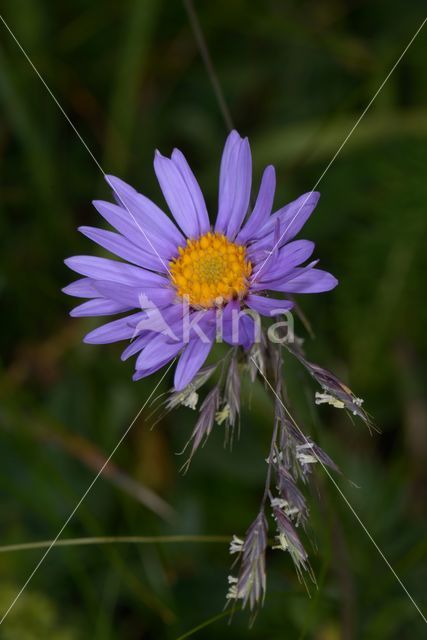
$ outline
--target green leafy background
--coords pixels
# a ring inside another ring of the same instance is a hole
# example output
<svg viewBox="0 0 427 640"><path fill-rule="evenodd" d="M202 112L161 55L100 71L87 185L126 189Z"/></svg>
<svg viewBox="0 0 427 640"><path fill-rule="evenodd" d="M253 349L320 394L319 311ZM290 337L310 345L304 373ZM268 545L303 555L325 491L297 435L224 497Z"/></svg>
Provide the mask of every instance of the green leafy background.
<svg viewBox="0 0 427 640"><path fill-rule="evenodd" d="M309 358L335 371L361 397L383 433L373 434L330 407L313 408L314 387L300 367L287 360L285 370L294 409L304 431L313 435L344 471L339 485L421 608L427 611L426 582L427 338L426 274L427 270L427 83L426 26L320 183L322 198L303 235L315 239L322 265L337 275L341 285L329 294L299 300L316 333L314 340L299 326ZM53 538L160 376L132 384L132 364L119 361L120 346L83 346L80 338L97 322L68 318L72 301L59 292L71 279L62 259L94 250L75 227L100 222L90 200L110 197L99 170L7 32L0 23L0 492L0 544L7 545ZM1 12L105 171L117 174L162 204L151 164L155 147L168 154L176 145L186 153L200 179L211 210L215 214L218 166L226 131L183 4L175 0L71 1L3 0ZM281 1L201 0L195 4L236 127L251 138L256 182L265 163L275 163L278 174L277 204L311 189L425 16L422 0ZM79 546L54 548L0 628L4 640L124 640L177 638L222 612L230 561L226 542L200 542ZM255 514L261 496L272 418L272 402L261 385L244 385L240 440L232 452L225 450L220 426L184 476L178 472L184 459L176 455L188 438L196 416L189 408L164 416L152 431L151 408L147 408L114 458L115 471L98 481L62 537L243 534ZM311 598L297 579L287 554L268 552L268 597L250 631L246 613L222 618L193 634L199 638L309 639L424 639L426 625L328 478L319 471L310 499L311 525L306 540L319 587L310 586ZM4 613L44 552L40 549L0 552L0 613ZM147 509L135 495L143 487L150 487L173 507L174 516L167 521ZM172 384L170 374L159 390L164 391Z"/></svg>

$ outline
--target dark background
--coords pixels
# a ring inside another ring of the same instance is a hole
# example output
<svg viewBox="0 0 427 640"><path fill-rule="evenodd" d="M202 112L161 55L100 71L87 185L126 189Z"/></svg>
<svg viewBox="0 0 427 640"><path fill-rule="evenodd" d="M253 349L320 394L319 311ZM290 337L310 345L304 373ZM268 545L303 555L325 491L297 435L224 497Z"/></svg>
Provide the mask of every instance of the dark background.
<svg viewBox="0 0 427 640"><path fill-rule="evenodd" d="M299 325L309 357L335 371L361 397L383 433L370 436L364 425L329 407L313 408L314 387L299 367L289 363L285 370L295 411L306 433L311 433L343 470L340 486L421 608L426 611L427 340L426 336L427 210L426 147L427 137L426 26L320 184L322 198L302 237L314 238L322 266L337 275L341 284L334 292L299 300L317 335L313 341ZM62 262L68 256L95 250L76 230L77 225L101 223L89 201L109 197L102 175L7 32L0 23L0 300L1 304L0 409L0 539L2 545L53 538L160 376L132 384L132 364L119 362L120 345L97 347L81 344L81 338L97 321L69 319L72 301L59 292L72 278ZM106 172L115 173L163 205L151 164L155 147L168 154L176 145L186 153L200 180L211 209L215 213L219 161L226 131L182 3L175 0L72 1L4 0L1 12ZM236 128L251 139L256 182L265 163L275 163L278 175L277 205L311 189L425 16L422 0L265 2L220 0L195 4ZM4 640L123 640L175 638L222 611L230 562L226 543L193 542L188 544L116 545L53 549L0 630ZM183 459L176 456L189 436L196 414L182 408L164 417L151 432L148 408L116 455L113 476L100 478L62 537L77 536L244 533L260 502L272 419L272 404L261 385L245 386L240 440L232 453L224 449L219 426L184 477L178 473ZM230 626L224 618L198 632L197 638L272 639L424 638L425 624L328 478L320 470L310 499L311 525L306 542L319 585L308 596L296 577L289 556L276 551L268 554L268 595L253 628L248 631L246 614L236 614ZM0 613L4 612L41 556L41 549L0 554ZM128 487L150 486L175 508L176 518L167 523L138 501Z"/></svg>

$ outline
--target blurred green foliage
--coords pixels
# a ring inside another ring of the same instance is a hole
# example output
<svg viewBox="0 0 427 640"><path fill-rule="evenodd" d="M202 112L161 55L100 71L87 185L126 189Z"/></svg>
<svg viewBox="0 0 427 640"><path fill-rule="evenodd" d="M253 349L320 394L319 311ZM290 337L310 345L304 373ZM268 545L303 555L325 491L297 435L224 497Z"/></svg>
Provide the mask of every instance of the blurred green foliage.
<svg viewBox="0 0 427 640"><path fill-rule="evenodd" d="M50 598L38 593L26 592L21 598L11 613L9 620L2 633L3 640L38 640L42 638L49 638L49 640L73 640L78 637L77 633L66 627L59 617ZM15 597L20 585L3 584L0 590L0 601L2 610L6 610Z"/></svg>
<svg viewBox="0 0 427 640"><path fill-rule="evenodd" d="M314 387L297 365L287 361L285 372L296 412L306 432L311 432L345 472L339 484L422 609L427 610L426 519L427 404L426 203L427 83L426 31L417 39L320 184L323 199L304 233L317 241L317 256L342 282L333 293L299 301L315 329L316 340L305 339L309 358L336 371L364 400L383 432L373 436L332 408L313 409ZM0 24L0 222L1 386L0 430L1 544L53 538L153 386L153 379L131 383L132 364L119 362L120 346L96 347L81 344L81 337L95 322L69 319L70 302L59 291L71 278L61 261L67 256L94 250L74 229L81 224L100 224L90 199L109 196L100 172L5 29ZM226 132L181 1L148 0L53 2L37 0L4 0L1 12L106 172L117 174L161 203L151 164L155 147L166 153L178 145L192 162L214 214L218 165ZM257 181L265 163L274 162L279 174L277 204L311 189L423 18L424 2L341 0L272 1L219 0L214 3L195 3L236 127L251 138ZM122 640L175 638L222 611L230 558L225 545L203 544L54 548L0 631L1 639ZM246 388L241 437L232 453L224 449L219 427L184 477L177 472L182 460L176 456L188 437L196 416L190 409L179 409L149 431L148 408L115 457L117 475L100 479L63 536L243 533L254 515L261 495L272 416L271 402L260 384ZM272 551L268 558L268 598L250 632L244 614L218 621L198 632L201 638L415 639L425 637L424 623L328 479L319 472L312 497L311 560L319 582L309 598L297 580L288 557ZM41 556L40 550L1 554L0 614L5 610ZM144 507L128 489L148 485L173 505L176 516L167 523Z"/></svg>

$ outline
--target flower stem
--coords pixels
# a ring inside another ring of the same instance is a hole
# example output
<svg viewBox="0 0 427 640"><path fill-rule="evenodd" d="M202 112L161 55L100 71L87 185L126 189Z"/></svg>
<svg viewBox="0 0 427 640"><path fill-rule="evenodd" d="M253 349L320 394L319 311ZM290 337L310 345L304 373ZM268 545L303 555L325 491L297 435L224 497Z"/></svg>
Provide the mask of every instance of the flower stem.
<svg viewBox="0 0 427 640"><path fill-rule="evenodd" d="M231 536L219 535L205 535L185 534L183 535L143 536L115 536L93 537L66 539L58 540L55 544L56 547L82 546L112 544L153 544L160 543L164 544L177 543L228 543ZM5 553L19 551L41 549L50 547L52 540L45 540L43 541L6 545L0 546L0 553Z"/></svg>

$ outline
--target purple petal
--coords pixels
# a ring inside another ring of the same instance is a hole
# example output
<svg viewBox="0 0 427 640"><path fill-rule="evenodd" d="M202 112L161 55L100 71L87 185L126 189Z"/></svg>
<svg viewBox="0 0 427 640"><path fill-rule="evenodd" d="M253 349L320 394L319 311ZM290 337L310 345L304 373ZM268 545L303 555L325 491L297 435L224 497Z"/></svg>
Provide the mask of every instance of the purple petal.
<svg viewBox="0 0 427 640"><path fill-rule="evenodd" d="M254 269L251 279L253 281L269 281L281 278L295 267L306 261L313 253L315 246L313 242L306 240L297 240L287 244L279 250L276 255L273 251L258 263Z"/></svg>
<svg viewBox="0 0 427 640"><path fill-rule="evenodd" d="M172 245L177 246L185 244L185 239L174 223L161 209L145 196L141 194L120 179L114 176L107 175L106 180L119 200L119 203L133 215L136 221L149 235L156 239L166 238Z"/></svg>
<svg viewBox="0 0 427 640"><path fill-rule="evenodd" d="M269 298L262 296L250 294L246 297L245 302L248 307L265 316L271 317L280 313L286 312L293 308L294 304L293 302L286 300L274 298Z"/></svg>
<svg viewBox="0 0 427 640"><path fill-rule="evenodd" d="M251 192L252 174L252 161L249 143L246 137L241 144L237 161L236 174L234 178L235 182L234 188L235 192L234 198L227 227L227 236L232 240L239 231L248 210Z"/></svg>
<svg viewBox="0 0 427 640"><path fill-rule="evenodd" d="M183 178L193 202L195 211L198 221L198 231L200 235L207 233L210 229L210 222L204 198L199 185L194 175L183 154L178 149L174 149L172 156L172 160L180 172Z"/></svg>
<svg viewBox="0 0 427 640"><path fill-rule="evenodd" d="M150 369L160 363L164 363L175 357L182 348L184 344L181 341L171 342L170 339L162 335L157 335L151 339L138 356L135 366L136 370L145 369Z"/></svg>
<svg viewBox="0 0 427 640"><path fill-rule="evenodd" d="M88 333L84 338L84 342L92 344L106 344L118 341L132 338L134 336L135 326L144 316L144 312L139 312L139 313L107 323Z"/></svg>
<svg viewBox="0 0 427 640"><path fill-rule="evenodd" d="M226 233L230 212L234 197L234 174L242 139L236 131L232 131L227 138L224 148L221 160L219 183L218 210L217 221L216 219L215 230L222 233Z"/></svg>
<svg viewBox="0 0 427 640"><path fill-rule="evenodd" d="M252 165L251 154L248 139L241 139L236 133L237 137L232 133L227 140L222 159L221 167L218 216L215 230L225 233L230 239L234 239L240 228L248 209L250 197L252 177Z"/></svg>
<svg viewBox="0 0 427 640"><path fill-rule="evenodd" d="M251 246L256 250L267 249L276 244L282 246L296 235L301 229L314 210L321 195L317 192L310 192L303 195L279 210L271 216L267 222L259 231L255 236L260 239ZM279 221L279 242L274 242L275 227Z"/></svg>
<svg viewBox="0 0 427 640"><path fill-rule="evenodd" d="M121 355L121 359L123 362L140 351L147 345L148 341L152 339L152 335L150 331L146 331L132 341L124 350Z"/></svg>
<svg viewBox="0 0 427 640"><path fill-rule="evenodd" d="M175 339L179 339L185 343L187 343L194 338L198 337L203 341L209 335L215 323L216 309L202 310L194 310L179 301L177 301L166 309L161 311L162 317L156 324L155 331L165 333L165 327L167 324L168 335ZM151 316L150 312L147 312L147 321L143 323L144 328L150 329Z"/></svg>
<svg viewBox="0 0 427 640"><path fill-rule="evenodd" d="M161 155L160 152L156 151L154 162L154 169L162 191L171 212L180 227L188 237L195 238L199 236L198 214L195 207L193 200L186 183L180 171L176 165L172 160Z"/></svg>
<svg viewBox="0 0 427 640"><path fill-rule="evenodd" d="M254 343L257 339L257 333L256 325L255 321L252 316L245 315L241 317L239 329L241 335L241 339L240 343L245 350L249 350Z"/></svg>
<svg viewBox="0 0 427 640"><path fill-rule="evenodd" d="M337 286L338 280L331 274L322 270L313 268L308 270L304 269L295 269L295 276L283 283L279 284L274 283L271 288L278 291L293 293L318 293L331 290Z"/></svg>
<svg viewBox="0 0 427 640"><path fill-rule="evenodd" d="M156 306L161 307L171 304L177 295L171 287L164 288L158 287L133 287L108 281L95 281L95 289L103 296L134 308L142 308L143 301L147 300Z"/></svg>
<svg viewBox="0 0 427 640"><path fill-rule="evenodd" d="M93 280L89 278L81 278L71 283L62 289L62 292L68 295L76 297L85 298L91 298L98 297L98 293L93 284Z"/></svg>
<svg viewBox="0 0 427 640"><path fill-rule="evenodd" d="M167 285L169 281L160 275L140 268L135 266L101 257L93 256L74 256L63 261L68 267L76 272L94 279L103 280L109 280L131 286L137 286L141 287L148 286L163 286Z"/></svg>
<svg viewBox="0 0 427 640"><path fill-rule="evenodd" d="M222 337L225 342L234 346L239 345L243 346L245 349L249 349L258 338L257 333L258 328L252 316L247 311L240 309L240 302L236 300L227 304L224 309L222 319Z"/></svg>
<svg viewBox="0 0 427 640"><path fill-rule="evenodd" d="M258 195L253 212L244 226L237 236L236 241L242 243L249 241L266 222L271 213L274 199L276 183L275 171L274 167L270 165L264 170Z"/></svg>
<svg viewBox="0 0 427 640"><path fill-rule="evenodd" d="M151 254L159 259L159 264L166 265L170 259L176 255L177 246L164 236L155 235L146 231L143 226L137 225L135 221L124 208L108 202L95 200L92 203L103 218L123 235L131 242L140 247L146 252Z"/></svg>
<svg viewBox="0 0 427 640"><path fill-rule="evenodd" d="M153 270L167 271L167 265L160 262L157 256L146 252L141 248L137 246L121 235L110 231L92 227L81 226L78 230L84 235L102 247L115 254L119 257L141 267Z"/></svg>
<svg viewBox="0 0 427 640"><path fill-rule="evenodd" d="M289 272L285 274L280 278L276 280L268 281L259 281L255 279L251 282L250 286L250 290L252 291L269 290L267 289L276 290L280 290L276 287L283 285L295 277L308 272L319 263L319 260L317 259L302 267L293 268Z"/></svg>
<svg viewBox="0 0 427 640"><path fill-rule="evenodd" d="M214 331L209 332L208 341L205 342L198 338L191 339L180 357L175 371L174 382L175 389L179 391L185 388L192 380L204 363L212 347L214 336Z"/></svg>
<svg viewBox="0 0 427 640"><path fill-rule="evenodd" d="M239 148L241 140L242 140L237 131L233 130L228 136L224 148L221 160L219 183L219 202L225 199L229 196L229 191L230 183L229 178L230 166L235 164L235 158ZM225 231L227 223L227 219L220 221L218 216L216 229L220 231Z"/></svg>
<svg viewBox="0 0 427 640"><path fill-rule="evenodd" d="M163 361L159 361L156 365L150 368L146 369L144 369L136 370L132 377L132 381L137 381L141 379L149 376L157 371L162 368L169 362L170 358L168 359L164 359Z"/></svg>
<svg viewBox="0 0 427 640"><path fill-rule="evenodd" d="M132 306L126 305L113 300L110 300L102 298L94 298L96 299L89 300L79 305L70 311L70 316L75 317L101 316L118 314L132 309Z"/></svg>
<svg viewBox="0 0 427 640"><path fill-rule="evenodd" d="M147 308L144 317L138 323L136 330L137 334L148 331L154 334L161 334L167 337L171 340L177 340L182 336L183 312L182 304L173 304L168 307L160 309L156 305L152 308Z"/></svg>

